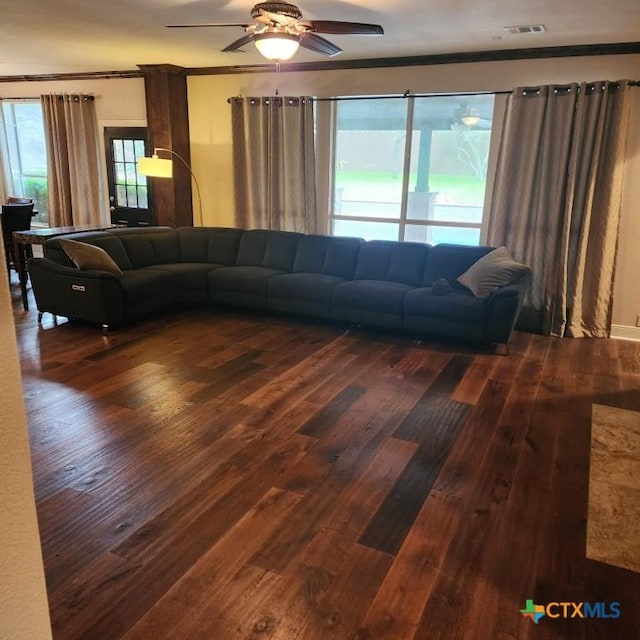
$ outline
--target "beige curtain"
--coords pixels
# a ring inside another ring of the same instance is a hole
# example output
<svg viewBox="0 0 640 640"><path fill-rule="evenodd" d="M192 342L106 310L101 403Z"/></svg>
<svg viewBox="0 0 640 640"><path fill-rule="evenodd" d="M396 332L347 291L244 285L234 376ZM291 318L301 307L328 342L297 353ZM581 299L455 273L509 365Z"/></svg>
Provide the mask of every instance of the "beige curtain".
<svg viewBox="0 0 640 640"><path fill-rule="evenodd" d="M65 95L41 95L47 152L49 224L55 226L102 224L107 223L106 214L101 205L103 186L100 172L98 129L93 96Z"/></svg>
<svg viewBox="0 0 640 640"><path fill-rule="evenodd" d="M307 233L321 233L326 231L328 222L319 219L316 202L313 102L309 97L277 97L256 98L231 98L236 223L239 227L289 230Z"/></svg>
<svg viewBox="0 0 640 640"><path fill-rule="evenodd" d="M494 246L505 244L516 257L533 267L533 278L525 300L521 318L523 326L548 335L578 337L606 337L610 329L613 285L629 112L629 82L602 82L516 89L508 99L488 228L488 242Z"/></svg>

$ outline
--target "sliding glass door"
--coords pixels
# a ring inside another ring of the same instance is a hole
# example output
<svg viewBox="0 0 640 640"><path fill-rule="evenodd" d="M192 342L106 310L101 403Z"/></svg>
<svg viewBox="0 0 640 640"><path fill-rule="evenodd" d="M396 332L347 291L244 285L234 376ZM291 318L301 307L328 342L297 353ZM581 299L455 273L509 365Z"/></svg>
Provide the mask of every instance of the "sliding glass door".
<svg viewBox="0 0 640 640"><path fill-rule="evenodd" d="M493 94L478 95L348 99L338 101L336 105L332 227L334 235L360 236L369 239L388 239L427 242L431 244L446 242L477 245L480 241L494 98Z"/></svg>

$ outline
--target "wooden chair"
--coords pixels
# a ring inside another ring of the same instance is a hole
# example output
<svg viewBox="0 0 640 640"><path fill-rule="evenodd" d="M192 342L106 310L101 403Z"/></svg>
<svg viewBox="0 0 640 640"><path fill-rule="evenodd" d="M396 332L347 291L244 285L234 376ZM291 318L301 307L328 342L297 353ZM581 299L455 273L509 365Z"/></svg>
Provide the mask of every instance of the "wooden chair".
<svg viewBox="0 0 640 640"><path fill-rule="evenodd" d="M12 235L14 231L22 231L30 229L33 209L33 203L29 204L13 204L3 205L0 220L8 274L10 280L10 270L12 266L18 272L17 258L14 245Z"/></svg>

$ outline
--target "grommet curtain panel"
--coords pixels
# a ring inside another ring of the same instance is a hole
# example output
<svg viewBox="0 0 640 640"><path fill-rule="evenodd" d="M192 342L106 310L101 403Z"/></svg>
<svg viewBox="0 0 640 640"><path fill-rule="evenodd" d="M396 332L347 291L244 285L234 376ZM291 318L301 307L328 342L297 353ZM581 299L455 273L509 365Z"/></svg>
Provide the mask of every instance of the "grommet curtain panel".
<svg viewBox="0 0 640 640"><path fill-rule="evenodd" d="M99 168L100 162L97 121L93 96L50 94L41 96L47 153L49 223L50 227L89 224L103 224L107 222L106 210L103 206L103 185Z"/></svg>
<svg viewBox="0 0 640 640"><path fill-rule="evenodd" d="M488 226L488 243L495 246L506 245L515 257L529 265L533 271L532 283L525 298L521 319L523 327L557 337L607 337L610 331L614 279L629 117L629 81L589 83L518 88L508 97Z"/></svg>
<svg viewBox="0 0 640 640"><path fill-rule="evenodd" d="M276 97L243 97L231 98L235 207L235 222L238 227L287 230L305 233L322 233L327 231L328 221L319 219L316 205L315 158L313 100L309 97Z"/></svg>

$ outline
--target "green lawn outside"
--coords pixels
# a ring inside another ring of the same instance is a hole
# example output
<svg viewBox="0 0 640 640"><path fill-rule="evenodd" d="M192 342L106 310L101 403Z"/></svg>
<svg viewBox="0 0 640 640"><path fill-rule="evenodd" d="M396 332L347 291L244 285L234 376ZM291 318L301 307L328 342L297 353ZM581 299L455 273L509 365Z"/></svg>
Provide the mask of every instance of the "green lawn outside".
<svg viewBox="0 0 640 640"><path fill-rule="evenodd" d="M459 204L482 204L484 200L485 181L471 176L464 176L437 174L431 174L429 181L430 190L438 192L438 199ZM386 184L397 189L402 182L402 174L394 175L388 172L376 171L360 171L339 170L335 171L335 184L336 188L363 187L369 184L379 187ZM411 190L415 184L416 175L411 173L409 186Z"/></svg>

